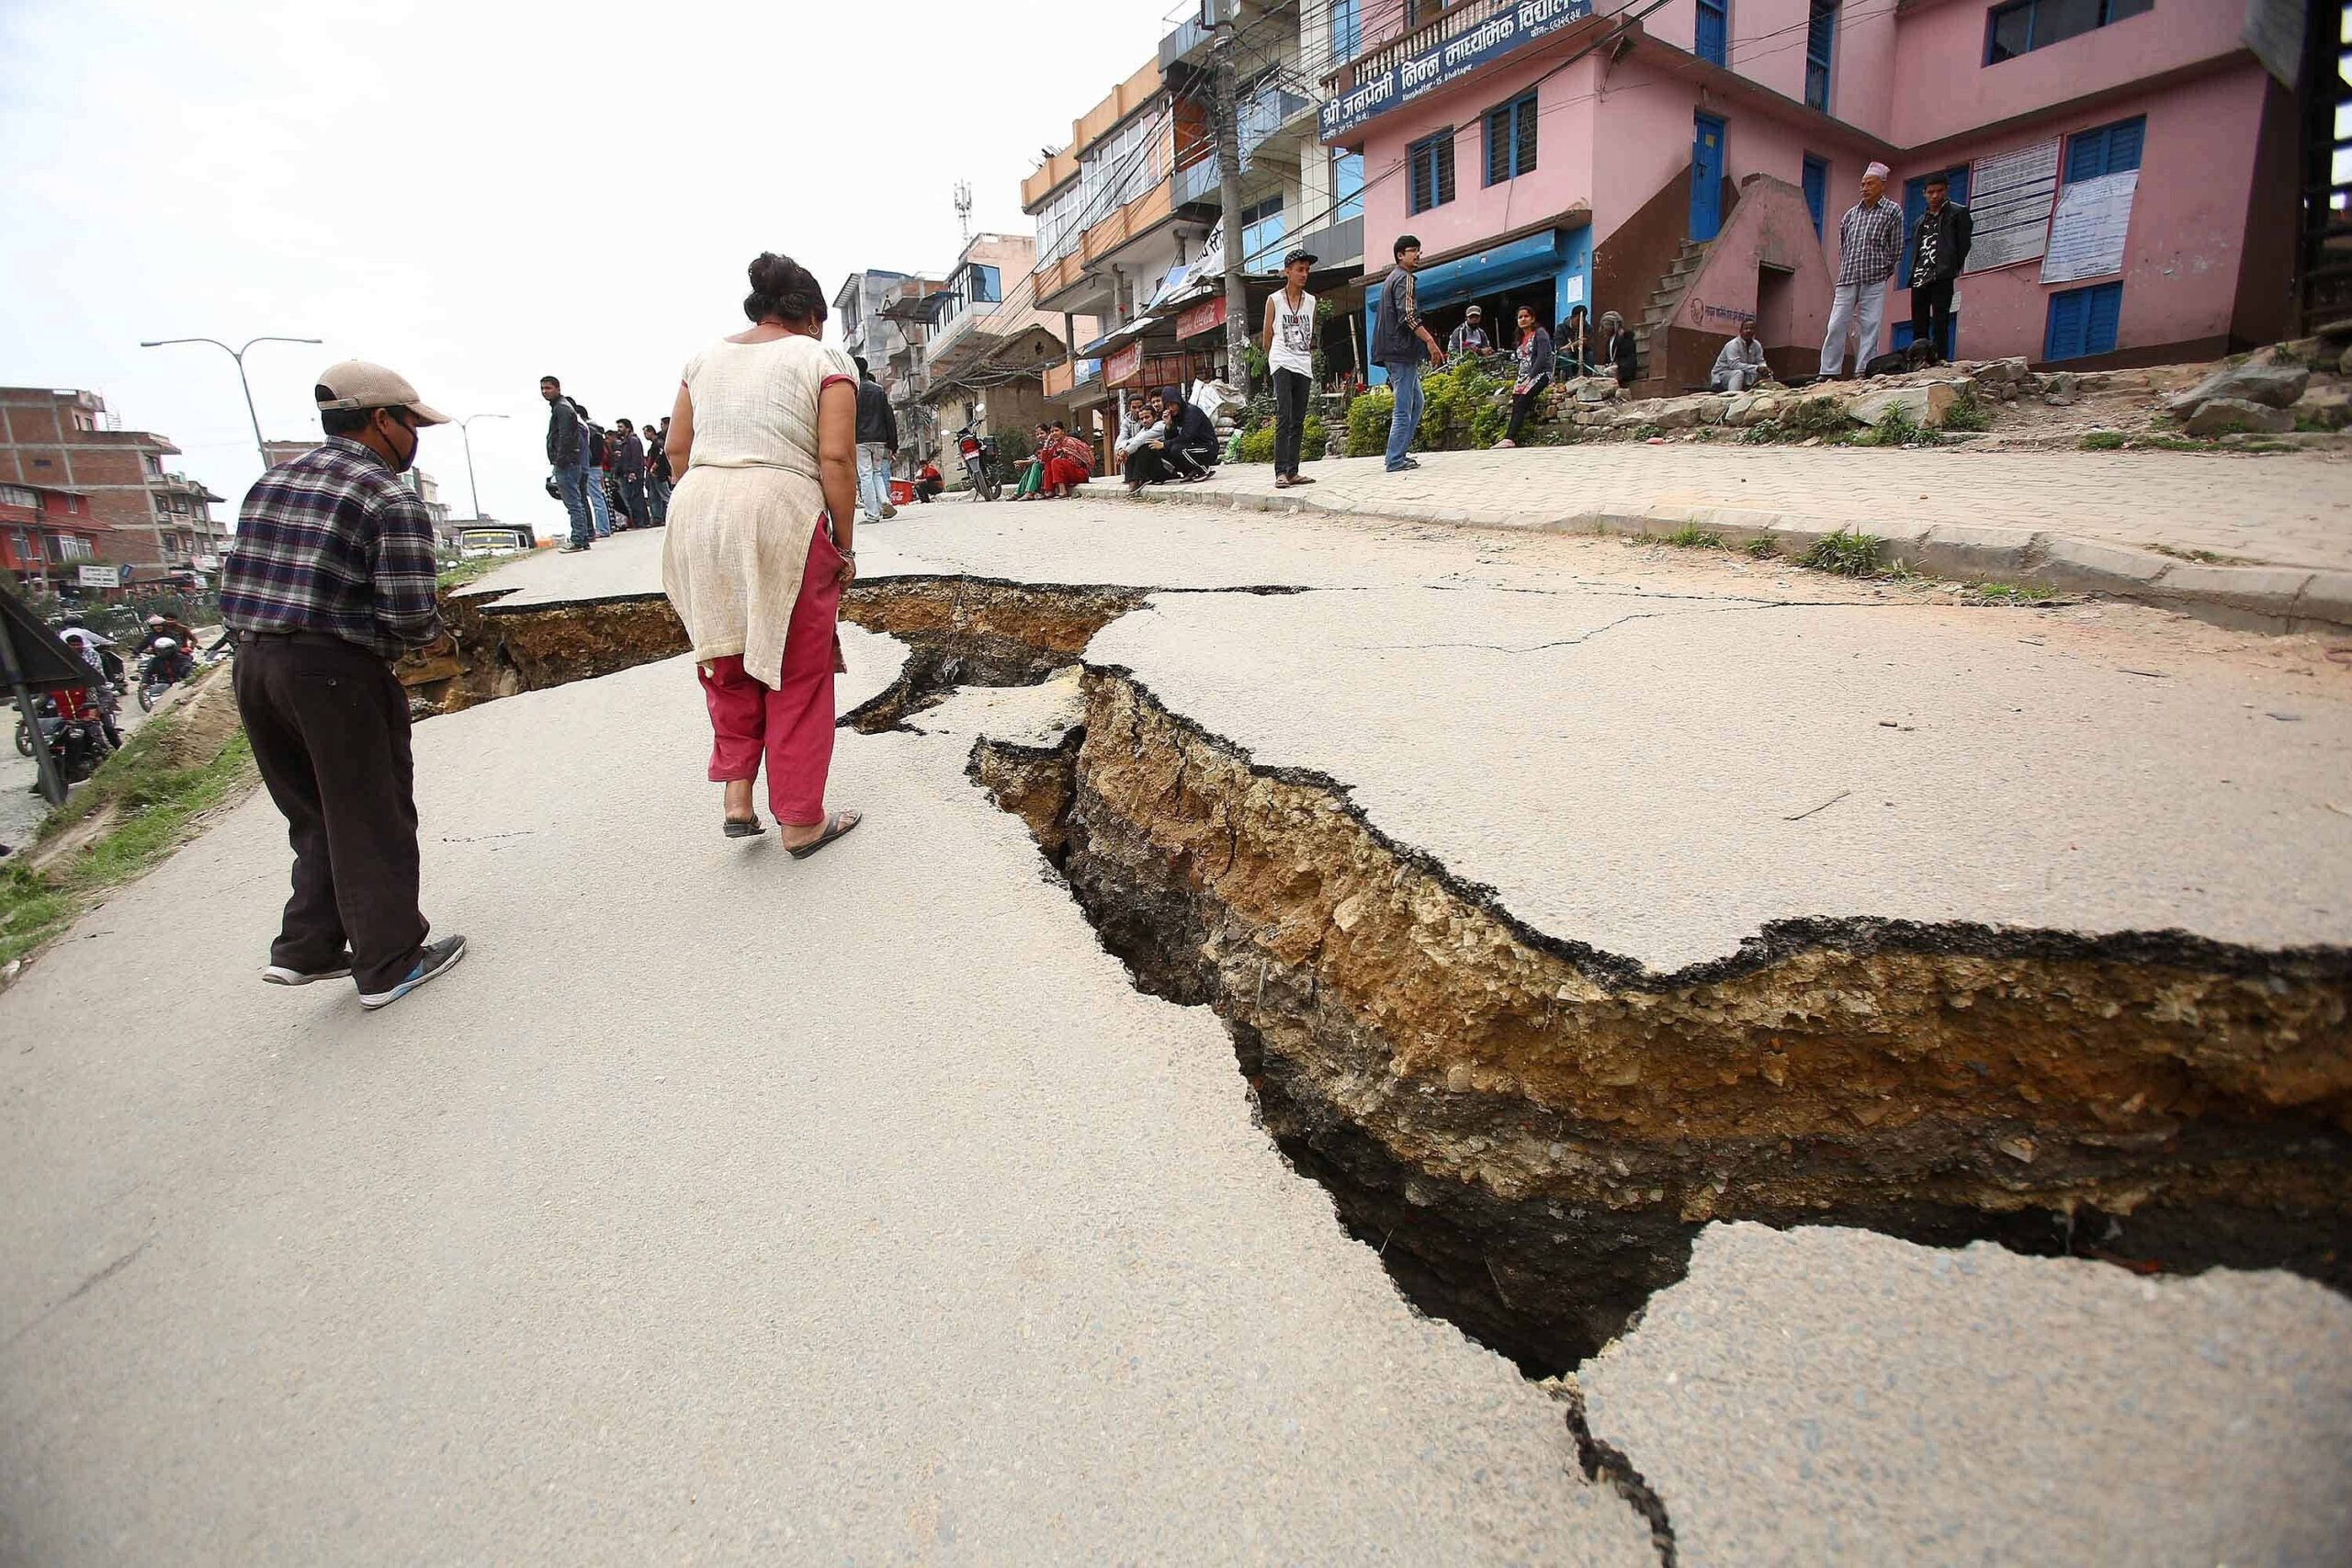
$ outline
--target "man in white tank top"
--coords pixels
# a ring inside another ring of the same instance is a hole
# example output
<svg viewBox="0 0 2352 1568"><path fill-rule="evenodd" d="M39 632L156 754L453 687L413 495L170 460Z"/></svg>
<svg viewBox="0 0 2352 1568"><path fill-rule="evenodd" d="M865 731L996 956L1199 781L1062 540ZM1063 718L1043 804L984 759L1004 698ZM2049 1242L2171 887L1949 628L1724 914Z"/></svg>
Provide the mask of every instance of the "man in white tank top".
<svg viewBox="0 0 2352 1568"><path fill-rule="evenodd" d="M1317 331L1317 301L1305 288L1312 267L1318 258L1304 250L1293 250L1283 260L1284 288L1268 300L1261 343L1269 362L1276 400L1275 482L1277 490L1315 481L1299 477L1300 444L1314 378L1313 357Z"/></svg>

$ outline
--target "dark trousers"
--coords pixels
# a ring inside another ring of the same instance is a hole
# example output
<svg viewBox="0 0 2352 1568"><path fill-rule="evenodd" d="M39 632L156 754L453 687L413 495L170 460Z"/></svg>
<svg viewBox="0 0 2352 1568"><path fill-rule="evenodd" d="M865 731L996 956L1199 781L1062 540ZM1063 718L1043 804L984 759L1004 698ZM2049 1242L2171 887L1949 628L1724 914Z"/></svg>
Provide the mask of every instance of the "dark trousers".
<svg viewBox="0 0 2352 1568"><path fill-rule="evenodd" d="M420 867L408 698L383 657L330 635L242 637L234 673L239 710L262 778L288 825L295 863L280 934L272 948L271 963L309 974L342 966L346 947L356 981L363 993L389 990L413 971L429 928L419 908Z"/></svg>
<svg viewBox="0 0 2352 1568"><path fill-rule="evenodd" d="M1512 395L1506 437L1516 445L1530 412L1549 385L1550 376L1538 377L1526 392Z"/></svg>
<svg viewBox="0 0 2352 1568"><path fill-rule="evenodd" d="M1929 343L1938 359L1948 362L1951 357L1952 341L1951 306L1956 280L1949 278L1935 282L1915 284L1910 291L1914 341Z"/></svg>
<svg viewBox="0 0 2352 1568"><path fill-rule="evenodd" d="M617 481L622 505L634 527L648 527L651 521L651 510L644 477L640 475L624 477Z"/></svg>
<svg viewBox="0 0 2352 1568"><path fill-rule="evenodd" d="M1179 446L1170 442L1155 446L1138 446L1129 454L1123 467L1123 477L1130 485L1145 485L1204 475L1207 471L1204 460L1206 453Z"/></svg>
<svg viewBox="0 0 2352 1568"><path fill-rule="evenodd" d="M1273 460L1276 476L1296 477L1299 469L1301 443L1311 387L1311 378L1293 370L1277 368L1272 376L1276 410L1276 428Z"/></svg>

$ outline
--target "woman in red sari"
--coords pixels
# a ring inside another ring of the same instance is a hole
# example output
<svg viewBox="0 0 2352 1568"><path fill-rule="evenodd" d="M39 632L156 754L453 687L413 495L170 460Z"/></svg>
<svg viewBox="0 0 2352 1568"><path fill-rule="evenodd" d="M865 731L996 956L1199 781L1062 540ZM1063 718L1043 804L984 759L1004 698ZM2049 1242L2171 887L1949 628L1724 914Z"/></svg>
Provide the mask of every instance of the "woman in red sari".
<svg viewBox="0 0 2352 1568"><path fill-rule="evenodd" d="M1069 434L1063 423L1055 422L1050 427L1048 443L1041 451L1046 462L1044 483L1047 493L1057 498L1066 498L1089 481L1093 455L1087 446Z"/></svg>

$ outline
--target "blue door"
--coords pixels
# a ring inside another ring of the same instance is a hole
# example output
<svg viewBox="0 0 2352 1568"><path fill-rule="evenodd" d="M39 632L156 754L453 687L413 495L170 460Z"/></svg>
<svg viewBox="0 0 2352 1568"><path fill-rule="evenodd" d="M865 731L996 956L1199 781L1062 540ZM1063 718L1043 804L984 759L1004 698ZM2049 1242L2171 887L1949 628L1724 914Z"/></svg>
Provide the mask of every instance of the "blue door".
<svg viewBox="0 0 2352 1568"><path fill-rule="evenodd" d="M1689 238L1695 242L1711 241L1720 230L1722 219L1722 184L1725 168L1725 122L1720 118L1702 114L1696 116L1693 155Z"/></svg>
<svg viewBox="0 0 2352 1568"><path fill-rule="evenodd" d="M1698 0L1694 33L1694 53L1701 59L1720 66L1726 64L1727 17L1724 0Z"/></svg>

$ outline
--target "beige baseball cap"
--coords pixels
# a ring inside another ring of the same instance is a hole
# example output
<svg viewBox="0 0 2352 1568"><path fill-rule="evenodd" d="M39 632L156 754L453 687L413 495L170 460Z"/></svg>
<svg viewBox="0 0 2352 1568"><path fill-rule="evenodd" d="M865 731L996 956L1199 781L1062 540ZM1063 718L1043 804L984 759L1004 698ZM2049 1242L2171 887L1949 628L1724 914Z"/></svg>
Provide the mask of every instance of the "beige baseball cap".
<svg viewBox="0 0 2352 1568"><path fill-rule="evenodd" d="M384 367L356 360L339 363L318 374L317 385L322 394L317 403L322 410L354 411L397 407L406 409L418 424L430 425L450 423L448 417L423 403L411 382Z"/></svg>

